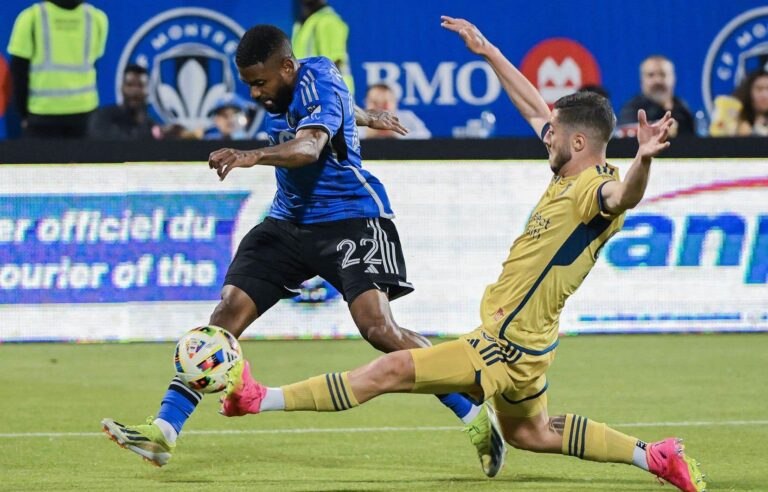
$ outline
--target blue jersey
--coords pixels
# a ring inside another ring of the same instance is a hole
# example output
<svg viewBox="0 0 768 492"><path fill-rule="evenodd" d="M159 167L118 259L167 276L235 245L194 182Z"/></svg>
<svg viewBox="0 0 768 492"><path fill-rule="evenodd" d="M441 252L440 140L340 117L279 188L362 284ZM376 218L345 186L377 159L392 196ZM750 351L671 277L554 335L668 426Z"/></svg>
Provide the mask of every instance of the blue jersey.
<svg viewBox="0 0 768 492"><path fill-rule="evenodd" d="M329 141L316 162L297 169L276 168L277 191L269 213L270 217L298 223L312 223L354 218L393 217L386 191L380 181L361 167L360 143L354 115L354 102L341 75L333 63L326 57L315 57L299 60L300 66L292 101L287 112L283 114L267 114L266 125L271 145L279 144L295 138L296 132L304 128L320 128L328 133Z"/></svg>

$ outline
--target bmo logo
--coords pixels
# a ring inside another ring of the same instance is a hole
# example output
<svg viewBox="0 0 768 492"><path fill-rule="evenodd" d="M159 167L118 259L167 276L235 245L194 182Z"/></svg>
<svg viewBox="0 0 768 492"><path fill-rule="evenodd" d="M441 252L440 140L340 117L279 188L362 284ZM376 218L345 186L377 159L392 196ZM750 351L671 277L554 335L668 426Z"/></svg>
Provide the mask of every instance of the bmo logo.
<svg viewBox="0 0 768 492"><path fill-rule="evenodd" d="M438 64L434 71L428 74L419 62L403 62L399 64L391 62L378 61L362 63L366 74L366 86L383 82L393 89L401 104L406 105L457 105L461 101L467 104L478 106L487 105L494 102L498 98L501 91L501 85L491 67L485 61L474 61L461 65L455 62L445 61Z"/></svg>
<svg viewBox="0 0 768 492"><path fill-rule="evenodd" d="M573 93L582 87L588 85L599 85L601 81L600 71L597 63L592 54L583 46L577 42L566 38L552 38L541 42L532 48L525 56L520 67L521 71L538 89L547 103L551 106L560 98Z"/></svg>

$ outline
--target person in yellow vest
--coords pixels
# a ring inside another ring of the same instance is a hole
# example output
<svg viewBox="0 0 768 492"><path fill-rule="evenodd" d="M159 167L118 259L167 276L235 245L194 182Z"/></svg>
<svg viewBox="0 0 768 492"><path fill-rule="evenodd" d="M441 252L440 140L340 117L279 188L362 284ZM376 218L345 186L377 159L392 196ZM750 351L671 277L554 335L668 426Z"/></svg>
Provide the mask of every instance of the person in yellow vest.
<svg viewBox="0 0 768 492"><path fill-rule="evenodd" d="M294 25L291 42L293 47L295 57L299 59L319 56L323 56L333 61L341 73L350 93L354 95L354 84L347 49L347 43L349 27L325 0L300 0L298 20Z"/></svg>
<svg viewBox="0 0 768 492"><path fill-rule="evenodd" d="M8 46L11 57L11 70L13 78L15 103L22 116L22 125L25 136L37 138L77 138L86 136L89 115L99 106L95 63L104 53L108 30L108 19L104 12L81 0L47 0L32 5L21 12L16 19Z"/></svg>

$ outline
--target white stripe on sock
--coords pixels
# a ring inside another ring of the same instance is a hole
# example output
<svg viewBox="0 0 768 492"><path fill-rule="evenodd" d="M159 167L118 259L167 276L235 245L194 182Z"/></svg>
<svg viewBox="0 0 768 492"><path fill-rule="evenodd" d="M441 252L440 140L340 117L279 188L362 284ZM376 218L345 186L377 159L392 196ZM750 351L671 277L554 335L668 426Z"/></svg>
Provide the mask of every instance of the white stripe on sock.
<svg viewBox="0 0 768 492"><path fill-rule="evenodd" d="M469 412L463 417L461 419L464 424L468 424L479 414L482 409L482 407L477 405L473 405Z"/></svg>
<svg viewBox="0 0 768 492"><path fill-rule="evenodd" d="M261 412L266 411L278 411L285 410L285 400L283 390L280 388L270 388L268 387L265 395L261 403L260 410Z"/></svg>
<svg viewBox="0 0 768 492"><path fill-rule="evenodd" d="M648 471L649 467L647 461L647 453L645 449L640 447L636 445L633 449L633 464L638 467L644 470Z"/></svg>
<svg viewBox="0 0 768 492"><path fill-rule="evenodd" d="M178 436L178 434L171 424L163 419L157 418L152 422L159 427L163 434L166 440L172 445L174 444Z"/></svg>

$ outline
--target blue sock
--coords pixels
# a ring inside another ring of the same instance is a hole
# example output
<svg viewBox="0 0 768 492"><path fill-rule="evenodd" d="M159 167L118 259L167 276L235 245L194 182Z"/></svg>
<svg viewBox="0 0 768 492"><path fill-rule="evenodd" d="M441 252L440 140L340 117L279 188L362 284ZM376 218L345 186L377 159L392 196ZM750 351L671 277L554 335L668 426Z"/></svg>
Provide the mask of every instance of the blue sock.
<svg viewBox="0 0 768 492"><path fill-rule="evenodd" d="M436 395L441 402L447 407L460 419L464 419L470 412L474 406L466 397L458 393L452 393L450 394Z"/></svg>
<svg viewBox="0 0 768 492"><path fill-rule="evenodd" d="M201 400L202 395L186 386L180 379L174 378L170 384L168 389L162 401L157 417L169 423L178 434L183 426Z"/></svg>

